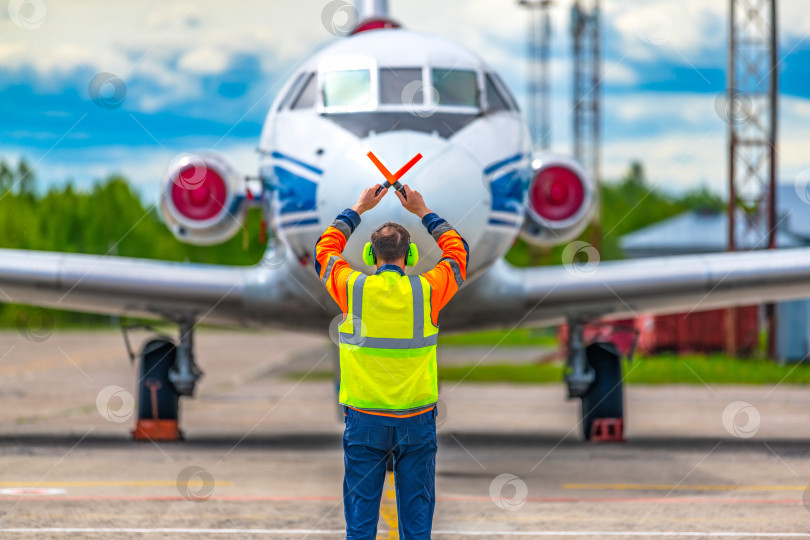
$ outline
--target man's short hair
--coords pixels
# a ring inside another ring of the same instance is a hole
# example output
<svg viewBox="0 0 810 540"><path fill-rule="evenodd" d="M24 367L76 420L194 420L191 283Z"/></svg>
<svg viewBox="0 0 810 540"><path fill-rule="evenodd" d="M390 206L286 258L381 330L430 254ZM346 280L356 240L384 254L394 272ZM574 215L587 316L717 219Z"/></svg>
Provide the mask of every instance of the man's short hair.
<svg viewBox="0 0 810 540"><path fill-rule="evenodd" d="M410 246L410 236L407 230L402 225L391 222L387 222L378 228L372 233L371 238L372 249L377 261L384 262L394 262L406 257L408 251Z"/></svg>

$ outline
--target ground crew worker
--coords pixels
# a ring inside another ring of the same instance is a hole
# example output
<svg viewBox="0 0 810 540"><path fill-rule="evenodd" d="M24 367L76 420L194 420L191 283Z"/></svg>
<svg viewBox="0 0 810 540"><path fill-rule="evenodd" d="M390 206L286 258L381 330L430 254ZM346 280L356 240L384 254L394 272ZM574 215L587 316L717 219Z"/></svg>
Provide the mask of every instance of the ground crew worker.
<svg viewBox="0 0 810 540"><path fill-rule="evenodd" d="M339 327L340 377L339 399L345 413L343 497L348 540L375 539L388 456L393 456L400 539L407 540L430 539L435 502L435 481L437 377L436 352L439 312L459 289L466 276L468 249L466 242L445 220L429 210L419 192L404 186L405 195L395 191L405 209L418 216L442 250L442 259L426 274L405 276L405 264L415 264L416 247L411 245L408 231L397 223L386 223L374 231L366 253L377 266L376 273L369 276L354 269L340 256L348 239L360 222L360 215L376 206L388 190L378 184L364 191L355 205L341 213L319 239L315 249L315 269L344 315Z"/></svg>

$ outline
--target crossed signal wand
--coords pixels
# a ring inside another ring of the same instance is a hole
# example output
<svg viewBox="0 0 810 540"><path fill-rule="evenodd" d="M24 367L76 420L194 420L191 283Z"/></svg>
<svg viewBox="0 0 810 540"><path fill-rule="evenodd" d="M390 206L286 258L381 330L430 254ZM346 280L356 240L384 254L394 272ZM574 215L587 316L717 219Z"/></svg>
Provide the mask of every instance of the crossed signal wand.
<svg viewBox="0 0 810 540"><path fill-rule="evenodd" d="M419 161L423 156L419 153L418 153L395 173L391 174L378 158L370 150L367 155L372 162L376 165L385 178L388 185L384 184L375 192L375 196L383 189L390 186L394 187L398 191L405 197L407 198L403 186L398 180Z"/></svg>

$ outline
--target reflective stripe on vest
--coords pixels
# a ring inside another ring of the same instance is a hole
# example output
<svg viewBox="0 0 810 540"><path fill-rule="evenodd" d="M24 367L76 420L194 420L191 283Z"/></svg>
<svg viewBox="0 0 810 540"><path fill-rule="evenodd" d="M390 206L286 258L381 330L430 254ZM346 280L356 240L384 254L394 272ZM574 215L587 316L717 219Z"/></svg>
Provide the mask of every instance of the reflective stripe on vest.
<svg viewBox="0 0 810 540"><path fill-rule="evenodd" d="M424 337L424 313L422 309L417 309L424 304L422 284L420 276L408 276L411 285L414 310L413 315L413 338L389 338L361 336L361 324L352 324L352 334L340 332L340 343L368 348L397 349L412 349L437 345L437 334ZM362 305L363 287L368 276L364 274L356 278L352 288L352 302L353 306L352 319L362 322Z"/></svg>
<svg viewBox="0 0 810 540"><path fill-rule="evenodd" d="M437 397L436 348L438 329L431 321L430 291L428 282L420 276L402 276L393 272L384 272L370 276L354 271L347 281L348 307L346 316L339 327L340 365L341 370L340 403L365 410L387 410L404 411L436 403Z"/></svg>

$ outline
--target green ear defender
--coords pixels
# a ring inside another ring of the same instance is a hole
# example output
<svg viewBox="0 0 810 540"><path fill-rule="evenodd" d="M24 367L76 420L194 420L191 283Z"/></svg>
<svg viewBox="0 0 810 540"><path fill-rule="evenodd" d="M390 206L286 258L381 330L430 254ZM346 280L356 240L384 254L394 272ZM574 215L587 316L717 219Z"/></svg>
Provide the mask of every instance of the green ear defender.
<svg viewBox="0 0 810 540"><path fill-rule="evenodd" d="M410 243L409 249L407 253L406 258L405 264L412 267L416 265L419 259L417 247L415 243Z"/></svg>
<svg viewBox="0 0 810 540"><path fill-rule="evenodd" d="M418 253L418 249L415 243L410 243L409 249L407 253L405 262L406 266L415 266L417 263L419 258ZM376 258L373 252L371 242L367 242L364 247L363 254L363 262L369 266L374 266L376 263Z"/></svg>
<svg viewBox="0 0 810 540"><path fill-rule="evenodd" d="M371 242L367 242L364 247L363 254L363 261L366 265L370 266L374 266L376 263L376 258L373 253L372 246Z"/></svg>

